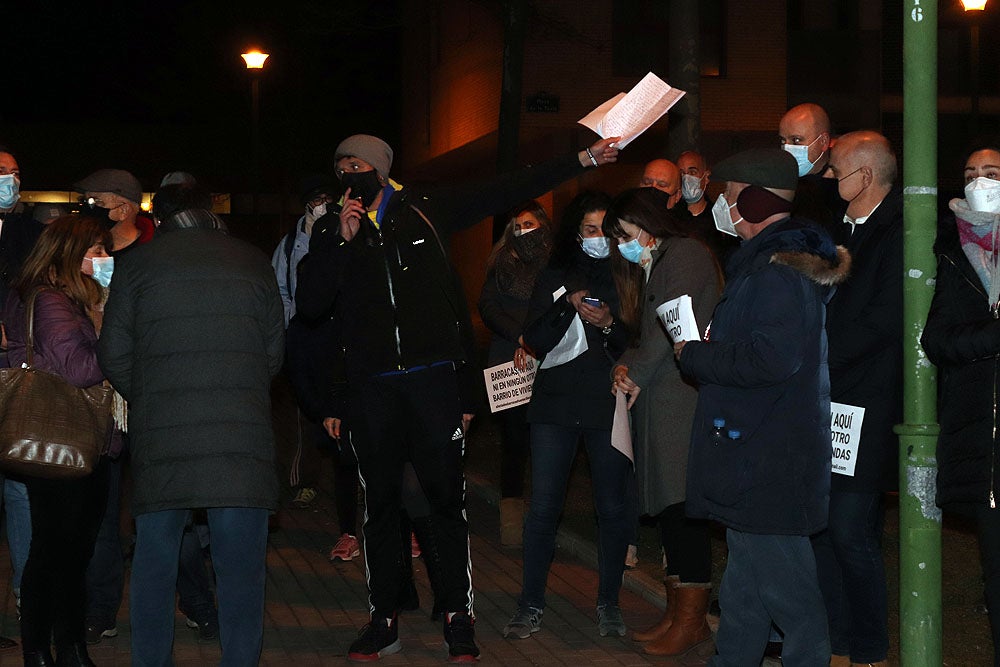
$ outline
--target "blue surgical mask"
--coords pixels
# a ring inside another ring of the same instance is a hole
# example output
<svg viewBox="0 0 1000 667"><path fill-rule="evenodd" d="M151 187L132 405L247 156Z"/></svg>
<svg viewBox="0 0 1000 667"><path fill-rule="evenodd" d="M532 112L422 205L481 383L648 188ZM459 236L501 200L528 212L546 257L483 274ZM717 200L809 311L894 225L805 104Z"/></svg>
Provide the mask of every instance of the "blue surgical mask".
<svg viewBox="0 0 1000 667"><path fill-rule="evenodd" d="M621 254L627 261L638 264L642 257L643 251L643 247L639 242L637 238L636 238L624 243L618 245L618 249Z"/></svg>
<svg viewBox="0 0 1000 667"><path fill-rule="evenodd" d="M825 152L824 150L818 157L816 161L810 161L808 157L809 148L818 140L822 134L817 136L814 140L807 145L784 144L783 149L794 157L798 166L798 175L800 178L806 176L812 169Z"/></svg>
<svg viewBox="0 0 1000 667"><path fill-rule="evenodd" d="M587 255L596 259L603 259L608 257L610 253L610 243L607 237L601 236L599 237L589 237L580 239L582 249Z"/></svg>
<svg viewBox="0 0 1000 667"><path fill-rule="evenodd" d="M9 209L13 208L19 199L19 181L14 174L5 174L0 176L0 208L5 209Z"/></svg>
<svg viewBox="0 0 1000 667"><path fill-rule="evenodd" d="M114 257L92 257L94 258L84 258L92 263L93 269L92 278L103 287L108 287L112 277L114 269Z"/></svg>

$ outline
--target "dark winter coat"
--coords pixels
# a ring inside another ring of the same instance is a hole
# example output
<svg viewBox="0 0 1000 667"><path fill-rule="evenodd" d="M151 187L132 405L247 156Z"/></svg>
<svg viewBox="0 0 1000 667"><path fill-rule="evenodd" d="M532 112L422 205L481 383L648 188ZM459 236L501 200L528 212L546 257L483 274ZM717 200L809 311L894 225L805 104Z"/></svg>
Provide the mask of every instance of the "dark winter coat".
<svg viewBox="0 0 1000 667"><path fill-rule="evenodd" d="M0 304L5 304L10 284L17 279L24 261L30 253L45 226L35 221L29 214L10 212L5 214L0 214L0 220L3 224L0 228Z"/></svg>
<svg viewBox="0 0 1000 667"><path fill-rule="evenodd" d="M957 228L953 218L941 224L935 248L938 258L936 288L921 342L928 357L938 368L938 418L940 425L937 450L937 502L941 507L970 503L980 507L995 500L998 445L996 438L998 399L1000 384L1000 321L990 309L985 288L960 247Z"/></svg>
<svg viewBox="0 0 1000 667"><path fill-rule="evenodd" d="M116 263L98 348L100 363L111 382L129 403L129 432L134 482L133 511L138 514L169 509L225 507L276 508L278 493L270 403L270 380L281 369L284 347L283 310L273 270L263 252L218 230L197 228L172 229L168 220L161 225L162 234L126 254Z"/></svg>
<svg viewBox="0 0 1000 667"><path fill-rule="evenodd" d="M543 423L594 429L611 430L615 404L612 394L610 376L612 366L624 350L628 340L627 332L620 323L614 322L608 335L594 325L584 324L588 347L584 353L565 364L538 370L535 377L527 419L529 423ZM618 318L619 302L611 272L610 259L593 259L577 249L569 268L548 268L540 276L533 292L524 337L526 344L541 360L560 342L577 312L563 295L553 302L553 293L564 286L567 294L583 289L608 304L613 317Z"/></svg>
<svg viewBox="0 0 1000 667"><path fill-rule="evenodd" d="M902 247L903 239L902 196L900 191L892 190L870 217L851 234L849 224L841 223L836 230L836 239L851 253L851 274L845 282L839 285L827 308L828 361L832 401L865 408L854 476L832 474L832 490L848 492L871 492L896 489L898 485L898 438L892 428L902 421L902 394L903 270Z"/></svg>
<svg viewBox="0 0 1000 667"><path fill-rule="evenodd" d="M704 331L708 324L722 288L719 271L709 249L698 240L691 238L670 238L663 241L659 249L653 251L653 265L643 293L641 331L638 347L629 348L617 362L628 366L628 376L642 389L631 411L636 472L641 512L655 516L664 509L685 499L688 452L691 438L691 426L698 394L695 384L682 376L674 357L673 344L655 310L662 304L686 294L691 297L699 332Z"/></svg>
<svg viewBox="0 0 1000 667"><path fill-rule="evenodd" d="M405 188L392 194L378 229L364 219L357 235L347 242L340 236L338 218L329 214L315 224L310 242L310 256L300 272L296 296L297 313L313 321L332 313L341 322L347 378L350 383L388 372L452 360L463 366L463 412L472 412L481 394L482 374L470 363L474 358L474 341L466 300L447 254L450 233L480 222L483 218L541 194L584 170L575 153L537 167L525 169L484 183L442 189L423 195Z"/></svg>
<svg viewBox="0 0 1000 667"><path fill-rule="evenodd" d="M737 531L765 534L809 535L824 529L827 523L831 465L830 407L824 308L834 285L846 278L850 261L845 249L838 251L826 233L811 223L791 218L771 224L742 246L729 261L726 286L712 319L709 342L687 342L680 357L681 371L699 381L699 398L693 426L689 462L686 512L693 517L713 519ZM724 419L726 429L739 430L739 438L713 437L713 419Z"/></svg>

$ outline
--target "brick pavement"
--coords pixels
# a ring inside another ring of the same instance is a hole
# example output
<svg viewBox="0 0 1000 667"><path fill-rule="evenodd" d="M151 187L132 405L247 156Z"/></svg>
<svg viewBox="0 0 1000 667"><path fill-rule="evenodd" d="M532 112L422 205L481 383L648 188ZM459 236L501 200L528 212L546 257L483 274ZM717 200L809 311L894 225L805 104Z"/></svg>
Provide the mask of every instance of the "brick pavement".
<svg viewBox="0 0 1000 667"><path fill-rule="evenodd" d="M597 634L594 610L597 586L596 572L569 552L582 545L560 536L570 549L560 548L550 576L548 602L542 631L527 640L504 640L500 632L513 610L520 585L520 550L500 548L498 541L498 512L483 496L482 489L473 482L468 504L474 569L478 637L484 663L502 665L557 665L561 664L626 665L666 664L663 659L652 661L639 652L638 645L626 638L602 638ZM267 558L268 573L264 647L260 664L308 666L344 664L346 649L368 616L363 560L333 564L326 560L336 529L329 495L323 492L312 510L282 510L281 529L270 535ZM445 654L440 624L428 620L432 597L421 561L414 564L422 610L402 614L400 624L403 652L380 661L386 665L442 665ZM200 643L195 632L185 628L182 615L176 615L174 660L178 666L217 665L220 653L216 643ZM102 667L123 666L130 664L127 594L118 622L119 635L90 648L93 660ZM621 599L625 619L630 628L646 627L659 619L660 610L642 595L626 588ZM0 633L16 637L18 633L14 604L9 588L9 571L3 576ZM21 664L20 654L16 651L0 654L0 667ZM704 665L704 657L692 653L676 664ZM0 563L7 563L6 545L0 548Z"/></svg>

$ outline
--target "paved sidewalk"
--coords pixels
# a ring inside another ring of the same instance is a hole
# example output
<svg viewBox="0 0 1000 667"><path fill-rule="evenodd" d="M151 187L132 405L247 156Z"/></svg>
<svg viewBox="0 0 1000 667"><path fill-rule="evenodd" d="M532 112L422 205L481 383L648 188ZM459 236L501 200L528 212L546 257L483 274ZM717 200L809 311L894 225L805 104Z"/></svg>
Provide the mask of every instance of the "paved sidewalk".
<svg viewBox="0 0 1000 667"><path fill-rule="evenodd" d="M664 659L652 660L641 654L639 646L627 638L601 638L597 633L594 608L597 588L596 571L560 548L550 576L548 603L541 632L526 640L504 640L500 634L514 608L521 577L519 550L499 547L497 509L476 493L470 493L468 502L474 570L478 637L484 663L503 665L557 665L561 664L626 665L664 664ZM333 564L325 558L332 545L336 528L329 496L322 492L313 510L281 510L281 529L270 535L268 551L268 585L262 665L293 665L300 666L345 664L346 649L368 617L363 559ZM428 620L432 597L421 560L414 563L422 610L403 614L399 620L403 651L380 662L386 665L439 665L445 657L440 624ZM195 632L184 627L183 615L176 615L174 656L178 666L217 665L220 655L217 643L200 643ZM130 665L127 595L118 623L119 635L90 648L91 656L100 667ZM624 589L621 602L629 628L647 627L659 618L660 610L640 595ZM0 633L17 637L18 629L8 575L3 580L4 603ZM19 651L0 654L0 666L22 665ZM673 664L704 665L704 657L692 654ZM7 563L6 547L0 548L0 562Z"/></svg>

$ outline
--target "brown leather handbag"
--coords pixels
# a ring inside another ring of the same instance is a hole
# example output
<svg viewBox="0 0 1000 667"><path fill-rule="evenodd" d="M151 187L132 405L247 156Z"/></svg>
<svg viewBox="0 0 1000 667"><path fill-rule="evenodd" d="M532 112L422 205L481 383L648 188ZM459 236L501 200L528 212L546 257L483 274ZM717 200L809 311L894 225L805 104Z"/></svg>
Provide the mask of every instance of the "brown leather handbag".
<svg viewBox="0 0 1000 667"><path fill-rule="evenodd" d="M102 384L86 388L75 387L55 374L33 368L33 345L34 303L37 291L31 294L26 305L27 332L26 345L26 368L0 368L0 468L15 474L47 479L72 479L90 475L107 447L113 425L112 412L113 389Z"/></svg>

